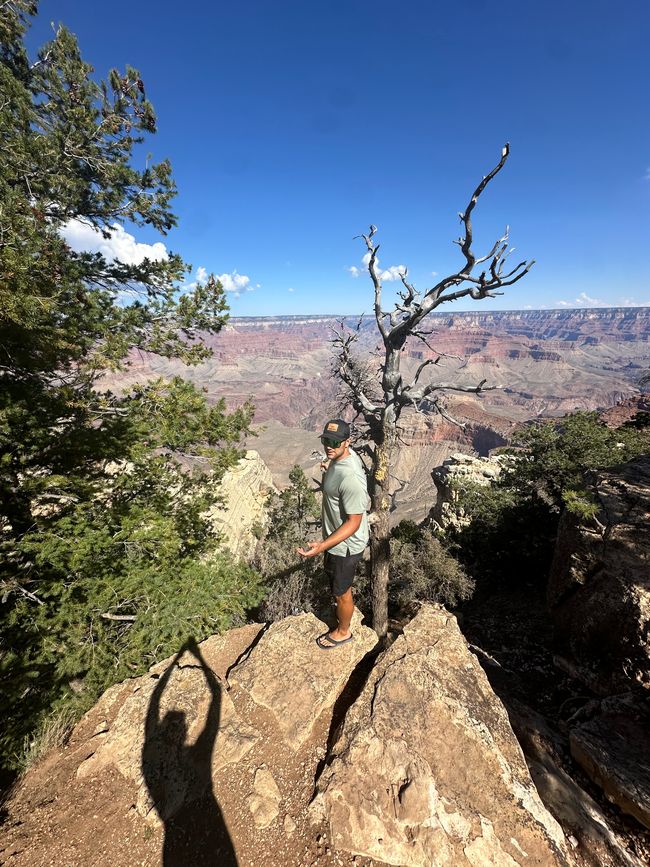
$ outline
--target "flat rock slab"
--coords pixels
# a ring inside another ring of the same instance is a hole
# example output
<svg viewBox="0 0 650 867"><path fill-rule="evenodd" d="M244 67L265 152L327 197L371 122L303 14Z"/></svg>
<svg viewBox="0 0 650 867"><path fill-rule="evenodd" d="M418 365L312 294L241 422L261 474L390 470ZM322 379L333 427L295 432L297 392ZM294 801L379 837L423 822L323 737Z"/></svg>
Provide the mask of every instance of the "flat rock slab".
<svg viewBox="0 0 650 867"><path fill-rule="evenodd" d="M319 648L314 639L328 630L328 626L311 614L303 614L289 617L271 625L247 657L230 672L228 680L247 692L255 703L271 711L284 741L296 752L308 738L316 721L324 709L332 706L358 663L378 643L375 631L361 625L361 614L355 609L351 627L354 636L353 640L339 647L325 650Z"/></svg>
<svg viewBox="0 0 650 867"><path fill-rule="evenodd" d="M124 685L120 685L121 705L107 730L92 738L87 747L93 752L77 768L78 779L98 776L107 766L113 766L137 786L136 807L141 815L154 819L153 808L160 819L168 819L187 803L202 797L211 788L214 775L226 765L237 762L251 749L261 735L239 717L224 683L207 663L200 647L197 655L189 651L157 665L148 674L127 683L128 693L124 699ZM217 635L206 649L206 657L221 650L221 664L225 665L228 654ZM237 651L231 663L239 656Z"/></svg>
<svg viewBox="0 0 650 867"><path fill-rule="evenodd" d="M650 714L646 706L639 701L611 700L604 701L605 709L603 713L570 731L570 744L571 754L594 782L602 788L608 798L624 812L635 817L645 828L650 828Z"/></svg>
<svg viewBox="0 0 650 867"><path fill-rule="evenodd" d="M471 654L453 616L441 607L426 605L391 647L380 656L359 698L348 711L329 766L323 771L311 809L314 821L329 820L332 847L405 867L480 865L566 865L562 829L544 807L531 780L521 749L513 734L504 708L493 692L476 658Z"/></svg>

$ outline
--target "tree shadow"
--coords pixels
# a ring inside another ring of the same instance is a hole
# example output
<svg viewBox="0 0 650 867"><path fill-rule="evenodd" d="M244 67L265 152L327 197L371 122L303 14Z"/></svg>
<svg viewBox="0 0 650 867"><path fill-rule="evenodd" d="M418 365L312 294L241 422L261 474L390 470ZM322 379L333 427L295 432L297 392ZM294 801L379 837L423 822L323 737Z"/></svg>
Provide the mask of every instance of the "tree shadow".
<svg viewBox="0 0 650 867"><path fill-rule="evenodd" d="M178 652L159 680L152 694L147 713L142 758L142 772L152 803L164 824L163 867L238 867L235 851L213 789L211 769L214 749L219 727L221 708L221 686L215 674L206 664L194 639L189 639ZM193 655L202 671L211 694L210 704L203 730L192 745L186 744L187 725L184 711L170 710L160 719L161 699L177 662L186 650Z"/></svg>

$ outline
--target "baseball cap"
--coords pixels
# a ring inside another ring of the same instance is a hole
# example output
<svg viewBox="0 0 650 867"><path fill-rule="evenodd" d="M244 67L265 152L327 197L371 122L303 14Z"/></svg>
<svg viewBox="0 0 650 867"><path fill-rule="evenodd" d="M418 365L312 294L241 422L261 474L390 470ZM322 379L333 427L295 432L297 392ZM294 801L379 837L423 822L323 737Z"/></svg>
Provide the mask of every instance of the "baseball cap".
<svg viewBox="0 0 650 867"><path fill-rule="evenodd" d="M350 438L350 427L348 423L342 419L338 418L336 419L332 419L326 422L322 435L324 437L341 442Z"/></svg>

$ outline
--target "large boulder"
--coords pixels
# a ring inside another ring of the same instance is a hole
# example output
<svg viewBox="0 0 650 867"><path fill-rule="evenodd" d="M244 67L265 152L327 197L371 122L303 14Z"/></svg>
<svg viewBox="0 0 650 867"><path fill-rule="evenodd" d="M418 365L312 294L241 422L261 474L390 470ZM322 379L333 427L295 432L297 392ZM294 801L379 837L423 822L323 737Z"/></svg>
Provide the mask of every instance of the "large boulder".
<svg viewBox="0 0 650 867"><path fill-rule="evenodd" d="M626 849L623 842L612 828L601 806L566 772L565 741L548 724L547 720L530 708L513 699L508 704L509 719L525 755L532 779L545 805L561 824L569 839L580 855L579 863L596 867L644 867L645 863ZM643 744L644 739L637 738L635 744ZM610 731L610 742L615 740Z"/></svg>
<svg viewBox="0 0 650 867"><path fill-rule="evenodd" d="M632 693L625 696L617 696L604 700L593 717L570 730L570 747L572 756L594 782L602 788L608 799L615 803L624 812L635 817L645 828L650 828L650 765L647 760L650 755L650 710L647 699L642 699Z"/></svg>
<svg viewBox="0 0 650 867"><path fill-rule="evenodd" d="M565 512L561 520L548 587L548 600L553 619L559 661L599 694L606 695L639 686L650 687L650 531L650 456L644 455L617 468L590 473L588 480L589 487L598 506L596 517L585 526L571 513Z"/></svg>
<svg viewBox="0 0 650 867"><path fill-rule="evenodd" d="M248 656L231 671L228 682L237 685L248 693L255 703L269 710L286 744L296 751L308 738L316 721L324 710L332 706L359 662L378 643L375 631L361 625L360 611L355 610L351 626L354 639L342 646L326 650L320 649L315 640L324 631L324 624L311 613L291 616L271 625Z"/></svg>
<svg viewBox="0 0 650 867"><path fill-rule="evenodd" d="M240 718L225 687L224 668L216 661L221 657L232 663L259 633L261 626L253 625L208 640L154 666L147 675L117 686L108 691L93 710L93 717L110 715L114 718L102 722L89 744L90 755L77 768L77 779L95 777L109 767L114 767L136 786L136 810L152 821L169 819L188 803L201 798L210 786L212 778L220 768L239 761L253 746L260 736L259 732Z"/></svg>
<svg viewBox="0 0 650 867"><path fill-rule="evenodd" d="M391 647L379 657L361 694L347 714L331 761L319 779L311 813L315 821L327 818L333 847L391 864L418 867L426 865L546 865L565 864L564 836L558 824L544 807L531 780L523 755L512 731L504 707L492 691L481 667L469 650L454 617L439 606L426 605Z"/></svg>
<svg viewBox="0 0 650 867"><path fill-rule="evenodd" d="M459 490L468 485L489 486L500 477L503 467L513 460L507 455L479 457L456 452L432 471L431 475L437 490L437 500L429 515L434 526L444 529L451 525L458 527L466 526L470 521L459 504Z"/></svg>

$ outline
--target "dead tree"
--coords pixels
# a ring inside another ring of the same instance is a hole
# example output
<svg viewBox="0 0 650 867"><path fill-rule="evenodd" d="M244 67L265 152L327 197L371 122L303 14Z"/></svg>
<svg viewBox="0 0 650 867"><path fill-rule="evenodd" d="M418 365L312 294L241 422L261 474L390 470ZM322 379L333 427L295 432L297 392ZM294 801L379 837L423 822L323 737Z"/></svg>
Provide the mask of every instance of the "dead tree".
<svg viewBox="0 0 650 867"><path fill-rule="evenodd" d="M403 409L411 407L419 411L426 398L428 408L455 423L441 400L447 392L466 392L478 394L489 387L484 380L477 384L465 384L453 382L425 381L424 370L440 361L440 356L422 361L409 383L404 381L400 372L401 353L409 336L426 342L429 334L422 329L423 320L442 304L467 297L478 300L503 294L497 290L515 283L529 271L534 261L522 261L509 270L508 227L486 255L477 257L473 250L472 213L482 192L504 166L509 154L509 144L502 149L500 162L478 184L464 212L459 215L465 234L456 241L466 262L459 270L441 279L432 287L419 292L409 280L407 270L401 276L403 290L391 311L384 310L382 303L382 279L377 264L378 243L373 242L378 228L371 224L368 234L361 235L369 254L368 269L374 288L374 316L385 348L378 379L373 383L369 381L368 368L354 355L354 343L360 331L334 332L335 372L343 383L349 401L367 425L369 442L366 450L371 459L370 488L374 518L370 540L374 629L382 639L387 633L388 611L390 474L391 462L398 439L398 422ZM477 276L474 272L481 265L485 266Z"/></svg>

